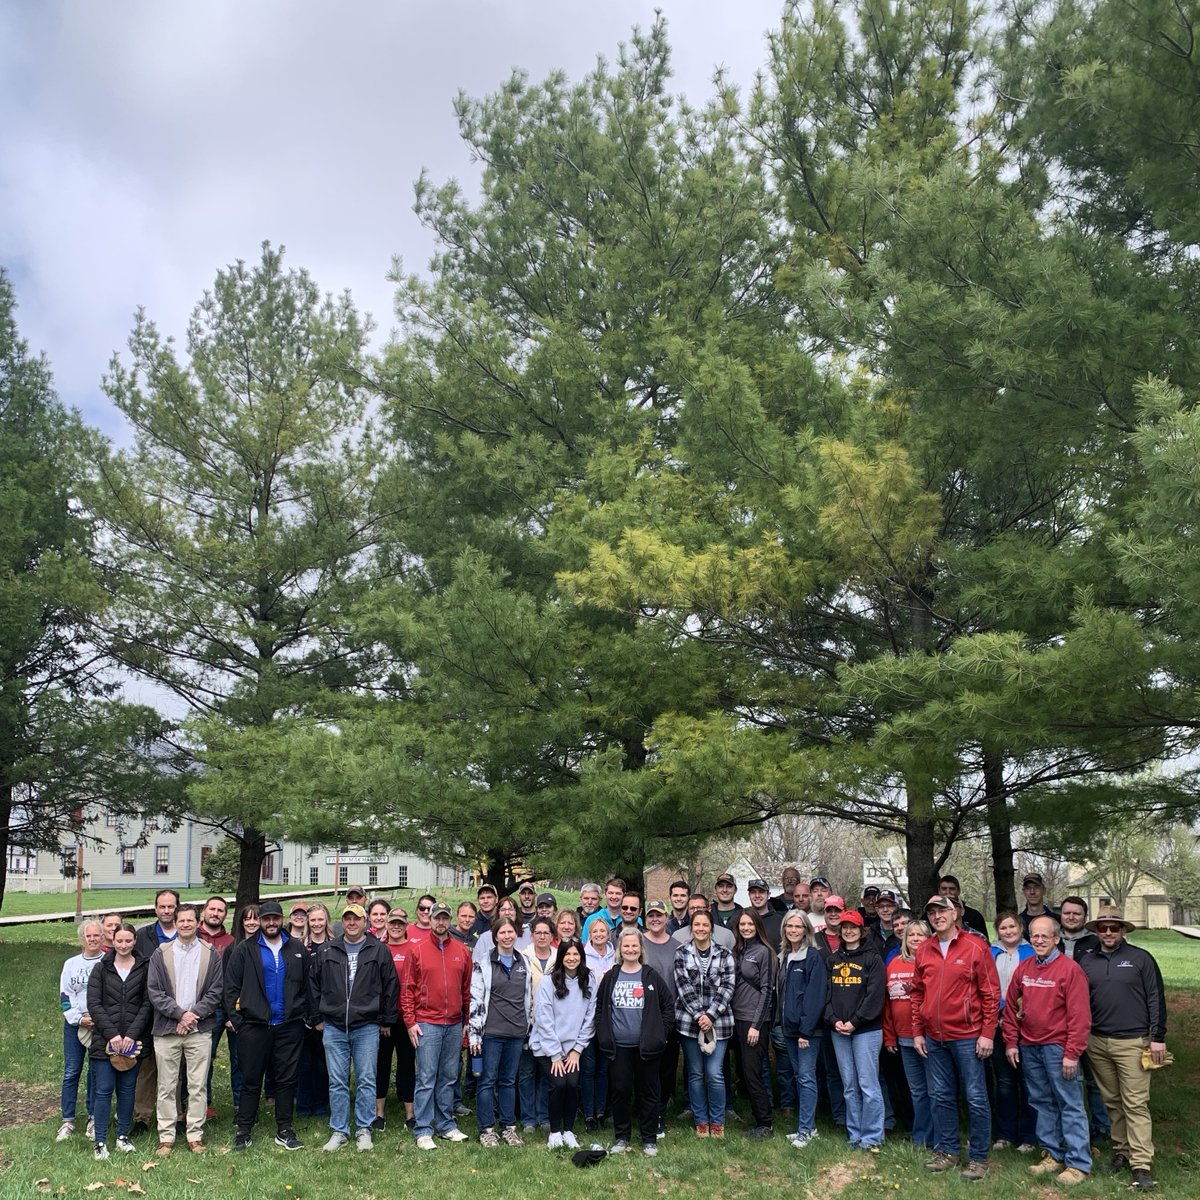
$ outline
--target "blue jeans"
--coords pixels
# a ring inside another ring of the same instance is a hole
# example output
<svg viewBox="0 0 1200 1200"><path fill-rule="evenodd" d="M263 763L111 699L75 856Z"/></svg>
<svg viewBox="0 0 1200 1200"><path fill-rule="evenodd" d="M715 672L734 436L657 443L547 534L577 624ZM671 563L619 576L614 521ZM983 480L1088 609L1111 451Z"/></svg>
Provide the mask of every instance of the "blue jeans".
<svg viewBox="0 0 1200 1200"><path fill-rule="evenodd" d="M788 1037L787 1041L789 1058L797 1094L797 1132L807 1134L815 1131L815 1117L818 1097L817 1068L821 1053L822 1037L808 1037L808 1047L801 1049L797 1044L797 1039Z"/></svg>
<svg viewBox="0 0 1200 1200"><path fill-rule="evenodd" d="M63 1021L63 1048L64 1066L61 1095L61 1115L63 1121L74 1121L76 1116L78 1087L85 1063L88 1059L88 1050L79 1040L78 1027ZM85 1103L88 1116L93 1115L94 1079L92 1069L89 1063L85 1089Z"/></svg>
<svg viewBox="0 0 1200 1200"><path fill-rule="evenodd" d="M770 1038L771 1046L775 1053L776 1072L777 1076L780 1108L796 1108L795 1082L791 1064L791 1058L788 1048L788 1041L779 1025L772 1025ZM768 1062L764 1059L764 1070L768 1069ZM770 1087L768 1078L767 1085L769 1094Z"/></svg>
<svg viewBox="0 0 1200 1200"><path fill-rule="evenodd" d="M1037 1137L1039 1143L1053 1158L1085 1173L1090 1173L1092 1165L1088 1119L1078 1077L1067 1081L1062 1075L1063 1045L1020 1045L1020 1058L1031 1105L1036 1115Z"/></svg>
<svg viewBox="0 0 1200 1200"><path fill-rule="evenodd" d="M501 1128L515 1127L516 1119L515 1107L517 1080L524 1039L520 1036L500 1037L485 1034L482 1043L483 1065L477 1089L477 1124L481 1132L494 1126L498 1109Z"/></svg>
<svg viewBox="0 0 1200 1200"><path fill-rule="evenodd" d="M988 1101L984 1063L976 1054L976 1037L942 1042L926 1036L928 1075L933 1115L935 1151L956 1157L960 1154L959 1113L958 1101L960 1082L966 1099L969 1124L969 1159L973 1162L987 1161L991 1131L991 1113Z"/></svg>
<svg viewBox="0 0 1200 1200"><path fill-rule="evenodd" d="M999 1028L994 1043L995 1049L989 1062L994 1085L992 1100L995 1137L1016 1144L1032 1144L1037 1141L1036 1116L1030 1101L1023 1072L1023 1062L1016 1067L1010 1065L1003 1051L1004 1043Z"/></svg>
<svg viewBox="0 0 1200 1200"><path fill-rule="evenodd" d="M458 1075L463 1033L461 1021L447 1026L423 1022L419 1024L420 1038L416 1048L416 1081L414 1091L414 1136L419 1137L445 1133L456 1127L453 1097L455 1081Z"/></svg>
<svg viewBox="0 0 1200 1200"><path fill-rule="evenodd" d="M598 1054L595 1037L584 1050L580 1059L580 1078L581 1106L585 1119L602 1117L605 1113L608 1096L608 1076L607 1063L598 1062Z"/></svg>
<svg viewBox="0 0 1200 1200"><path fill-rule="evenodd" d="M537 1070L535 1058L531 1050L524 1048L521 1053L518 1072L519 1105L521 1122L526 1130L531 1130L536 1126L549 1126L548 1085Z"/></svg>
<svg viewBox="0 0 1200 1200"><path fill-rule="evenodd" d="M912 1140L915 1146L931 1149L935 1146L927 1060L916 1052L911 1038L901 1038L898 1043L905 1075L912 1101L913 1111Z"/></svg>
<svg viewBox="0 0 1200 1200"><path fill-rule="evenodd" d="M718 1039L713 1053L705 1054L700 1048L698 1038L681 1035L680 1040L683 1050L687 1074L687 1084L689 1104L696 1125L725 1124L726 1092L723 1067L729 1039Z"/></svg>
<svg viewBox="0 0 1200 1200"><path fill-rule="evenodd" d="M884 1105L879 1076L879 1055L882 1042L882 1029L845 1035L834 1032L830 1033L843 1085L847 1131L852 1146L864 1148L882 1145L884 1141Z"/></svg>
<svg viewBox="0 0 1200 1200"><path fill-rule="evenodd" d="M355 1126L359 1132L370 1129L375 1118L375 1075L379 1035L379 1026L374 1024L361 1026L345 1031L326 1023L322 1034L329 1077L330 1128L349 1137L350 1131L349 1117L350 1071L353 1062L355 1078L355 1101L354 1106Z"/></svg>
<svg viewBox="0 0 1200 1200"><path fill-rule="evenodd" d="M117 1071L108 1059L96 1059L91 1062L95 1085L93 1114L95 1118L95 1142L100 1143L106 1141L114 1091L117 1099L117 1136L127 1136L132 1125L136 1084L140 1063L125 1071Z"/></svg>

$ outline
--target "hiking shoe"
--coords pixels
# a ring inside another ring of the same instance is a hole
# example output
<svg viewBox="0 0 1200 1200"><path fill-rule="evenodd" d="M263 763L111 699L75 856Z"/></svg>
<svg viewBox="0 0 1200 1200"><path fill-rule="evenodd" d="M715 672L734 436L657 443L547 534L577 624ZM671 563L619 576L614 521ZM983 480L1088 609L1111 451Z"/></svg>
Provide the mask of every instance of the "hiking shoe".
<svg viewBox="0 0 1200 1200"><path fill-rule="evenodd" d="M1007 1149L1013 1146L1011 1142L1005 1139L996 1139L992 1145L992 1150L995 1151Z"/></svg>
<svg viewBox="0 0 1200 1200"><path fill-rule="evenodd" d="M1070 1187L1075 1186L1085 1181L1089 1178L1089 1174L1073 1167L1068 1167L1056 1176L1056 1182L1064 1186Z"/></svg>
<svg viewBox="0 0 1200 1200"><path fill-rule="evenodd" d="M503 1129L501 1134L501 1138L505 1144L511 1147L516 1147L523 1146L525 1143L518 1133L515 1127L511 1126Z"/></svg>
<svg viewBox="0 0 1200 1200"><path fill-rule="evenodd" d="M723 1139L725 1136L725 1125L713 1123L709 1127L710 1137L714 1139Z"/></svg>
<svg viewBox="0 0 1200 1200"><path fill-rule="evenodd" d="M334 1131L327 1142L321 1149L325 1152L336 1152L349 1143L349 1136L345 1133Z"/></svg>
<svg viewBox="0 0 1200 1200"><path fill-rule="evenodd" d="M299 1150L304 1148L303 1144L292 1130L285 1130L277 1133L274 1140L276 1145L288 1151Z"/></svg>
<svg viewBox="0 0 1200 1200"><path fill-rule="evenodd" d="M1038 1148L1035 1144L1027 1143L1022 1143L1017 1146L1017 1152L1020 1154L1030 1154L1036 1152Z"/></svg>
<svg viewBox="0 0 1200 1200"><path fill-rule="evenodd" d="M1148 1168L1134 1168L1132 1173L1133 1177L1132 1187L1138 1190L1150 1190L1156 1187L1156 1183L1152 1178Z"/></svg>
<svg viewBox="0 0 1200 1200"><path fill-rule="evenodd" d="M252 1143L251 1134L247 1132L239 1132L236 1136L232 1147L233 1151L238 1152L244 1151L250 1148Z"/></svg>
<svg viewBox="0 0 1200 1200"><path fill-rule="evenodd" d="M493 1129L489 1128L480 1133L479 1140L481 1146L490 1149L497 1148L500 1144L499 1138Z"/></svg>
<svg viewBox="0 0 1200 1200"><path fill-rule="evenodd" d="M436 1143L434 1139L431 1135L423 1135L416 1138L416 1145L418 1149L425 1151L431 1151L437 1149Z"/></svg>
<svg viewBox="0 0 1200 1200"><path fill-rule="evenodd" d="M969 1161L966 1168L960 1172L960 1178L966 1181L976 1182L981 1181L988 1175L989 1163L986 1161L973 1161Z"/></svg>
<svg viewBox="0 0 1200 1200"><path fill-rule="evenodd" d="M170 1155L173 1151L173 1143L169 1142L161 1142L158 1146L156 1152L156 1157L164 1158Z"/></svg>
<svg viewBox="0 0 1200 1200"><path fill-rule="evenodd" d="M695 1133L697 1138L706 1139L710 1137L710 1126L706 1123L698 1123L695 1128Z"/></svg>
<svg viewBox="0 0 1200 1200"><path fill-rule="evenodd" d="M629 1146L628 1142L622 1139L617 1139L611 1146L609 1153L613 1155L625 1154L629 1152Z"/></svg>
<svg viewBox="0 0 1200 1200"><path fill-rule="evenodd" d="M1052 1173L1056 1175L1063 1170L1064 1164L1052 1157L1049 1153L1045 1153L1039 1162L1027 1168L1027 1173L1038 1176Z"/></svg>
<svg viewBox="0 0 1200 1200"><path fill-rule="evenodd" d="M445 1140L453 1142L463 1142L468 1140L468 1136L456 1127L452 1128L438 1135Z"/></svg>
<svg viewBox="0 0 1200 1200"><path fill-rule="evenodd" d="M74 1134L75 1128L73 1121L63 1121L55 1137L55 1142L62 1142L67 1140Z"/></svg>
<svg viewBox="0 0 1200 1200"><path fill-rule="evenodd" d="M370 1129L366 1128L362 1128L357 1131L356 1138L356 1150L360 1152L373 1151L373 1137Z"/></svg>
<svg viewBox="0 0 1200 1200"><path fill-rule="evenodd" d="M931 1160L924 1164L924 1170L938 1173L951 1170L958 1165L958 1157L942 1152L935 1152Z"/></svg>
<svg viewBox="0 0 1200 1200"><path fill-rule="evenodd" d="M208 1147L201 1141L189 1141L188 1144L189 1151L197 1155L205 1153Z"/></svg>
<svg viewBox="0 0 1200 1200"><path fill-rule="evenodd" d="M135 1152L136 1148L132 1141L127 1136L118 1136L115 1144L115 1148L122 1153L130 1153Z"/></svg>
<svg viewBox="0 0 1200 1200"><path fill-rule="evenodd" d="M572 1131L563 1131L562 1135L562 1144L564 1148L574 1150L580 1149L578 1140Z"/></svg>
<svg viewBox="0 0 1200 1200"><path fill-rule="evenodd" d="M106 1143L99 1142L94 1145L94 1159L97 1161L106 1161L110 1156Z"/></svg>
<svg viewBox="0 0 1200 1200"><path fill-rule="evenodd" d="M773 1130L772 1126L766 1125L755 1125L748 1131L747 1135L749 1138L758 1140L773 1137Z"/></svg>
<svg viewBox="0 0 1200 1200"><path fill-rule="evenodd" d="M655 1157L658 1153L658 1148L656 1142L643 1143L643 1154L647 1157Z"/></svg>
<svg viewBox="0 0 1200 1200"><path fill-rule="evenodd" d="M1105 1168L1110 1173L1119 1173L1130 1168L1130 1161L1127 1155L1120 1152L1115 1152Z"/></svg>

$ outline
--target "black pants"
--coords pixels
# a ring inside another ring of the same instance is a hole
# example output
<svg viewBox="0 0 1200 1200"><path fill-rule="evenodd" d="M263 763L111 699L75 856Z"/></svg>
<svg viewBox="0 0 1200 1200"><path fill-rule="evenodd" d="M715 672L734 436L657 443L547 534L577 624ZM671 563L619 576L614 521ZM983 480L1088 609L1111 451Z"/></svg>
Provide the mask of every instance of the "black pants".
<svg viewBox="0 0 1200 1200"><path fill-rule="evenodd" d="M673 1031L668 1035L666 1046L660 1058L659 1087L660 1092L659 1111L660 1118L664 1117L667 1108L675 1095L677 1085L680 1050L678 1035Z"/></svg>
<svg viewBox="0 0 1200 1200"><path fill-rule="evenodd" d="M659 1075L661 1054L643 1058L639 1047L616 1046L614 1054L609 1063L609 1107L612 1114L615 1140L630 1141L632 1125L633 1099L636 1090L639 1132L643 1145L656 1143L659 1111Z"/></svg>
<svg viewBox="0 0 1200 1200"><path fill-rule="evenodd" d="M391 1082L391 1059L395 1054L396 1062L395 1084L400 1103L412 1103L415 1086L415 1049L412 1044L406 1027L402 1021L398 1021L380 1033L376 1070L376 1099L386 1099Z"/></svg>
<svg viewBox="0 0 1200 1200"><path fill-rule="evenodd" d="M735 1021L735 1035L738 1053L741 1088L750 1101L755 1126L770 1126L772 1119L770 1096L763 1083L763 1060L769 1049L769 1030L760 1030L757 1043L752 1046L747 1041L748 1032L752 1027L749 1022Z"/></svg>
<svg viewBox="0 0 1200 1200"><path fill-rule="evenodd" d="M552 1060L548 1057L536 1057L535 1062L539 1075L547 1081L549 1126L552 1134L572 1131L579 1104L580 1092L580 1073L578 1069L557 1076L551 1073Z"/></svg>
<svg viewBox="0 0 1200 1200"><path fill-rule="evenodd" d="M243 1079L236 1124L239 1133L249 1133L256 1123L263 1080L269 1069L275 1086L275 1115L277 1130L281 1132L291 1130L293 1125L297 1071L305 1033L304 1023L298 1019L272 1026L244 1022L238 1031L238 1050Z"/></svg>

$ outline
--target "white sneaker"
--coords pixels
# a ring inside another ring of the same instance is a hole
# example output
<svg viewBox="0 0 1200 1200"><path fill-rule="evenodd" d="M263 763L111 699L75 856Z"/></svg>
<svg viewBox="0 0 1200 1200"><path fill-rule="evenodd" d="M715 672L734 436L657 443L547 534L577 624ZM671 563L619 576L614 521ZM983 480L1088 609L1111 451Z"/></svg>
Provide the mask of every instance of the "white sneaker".
<svg viewBox="0 0 1200 1200"><path fill-rule="evenodd" d="M347 1134L335 1131L323 1147L323 1151L328 1152L334 1152L338 1150L349 1143L349 1138Z"/></svg>
<svg viewBox="0 0 1200 1200"><path fill-rule="evenodd" d="M564 1131L561 1136L564 1148L575 1150L579 1149L579 1143L572 1131Z"/></svg>
<svg viewBox="0 0 1200 1200"><path fill-rule="evenodd" d="M547 1148L553 1150L560 1149L564 1147L563 1135L561 1133L553 1132L548 1136Z"/></svg>
<svg viewBox="0 0 1200 1200"><path fill-rule="evenodd" d="M468 1136L456 1127L438 1135L445 1140L452 1142L463 1142L468 1140Z"/></svg>
<svg viewBox="0 0 1200 1200"><path fill-rule="evenodd" d="M96 1143L94 1149L94 1159L97 1161L104 1161L109 1159L110 1153L105 1143Z"/></svg>
<svg viewBox="0 0 1200 1200"><path fill-rule="evenodd" d="M356 1149L361 1152L373 1150L373 1138L370 1129L359 1129L356 1138Z"/></svg>
<svg viewBox="0 0 1200 1200"><path fill-rule="evenodd" d="M70 1121L63 1121L57 1133L55 1140L57 1142L62 1142L67 1140L74 1134L75 1130L74 1123Z"/></svg>
<svg viewBox="0 0 1200 1200"><path fill-rule="evenodd" d="M416 1138L416 1147L421 1150L431 1151L437 1149L436 1143L434 1139L431 1135L423 1135Z"/></svg>
<svg viewBox="0 0 1200 1200"><path fill-rule="evenodd" d="M117 1150L123 1153L130 1153L135 1152L136 1147L128 1137L118 1136L115 1145Z"/></svg>
<svg viewBox="0 0 1200 1200"><path fill-rule="evenodd" d="M89 1116L86 1125L86 1137L90 1140L95 1141L95 1122L94 1118Z"/></svg>

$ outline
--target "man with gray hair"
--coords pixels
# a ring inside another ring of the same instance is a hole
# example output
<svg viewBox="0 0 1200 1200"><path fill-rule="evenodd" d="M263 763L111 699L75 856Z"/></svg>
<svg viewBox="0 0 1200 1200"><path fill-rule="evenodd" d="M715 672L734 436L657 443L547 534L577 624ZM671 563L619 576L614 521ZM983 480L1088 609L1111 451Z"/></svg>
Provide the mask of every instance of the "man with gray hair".
<svg viewBox="0 0 1200 1200"><path fill-rule="evenodd" d="M580 901L577 911L579 918L581 931L591 915L599 910L603 894L600 885L594 882L586 882L580 888Z"/></svg>

